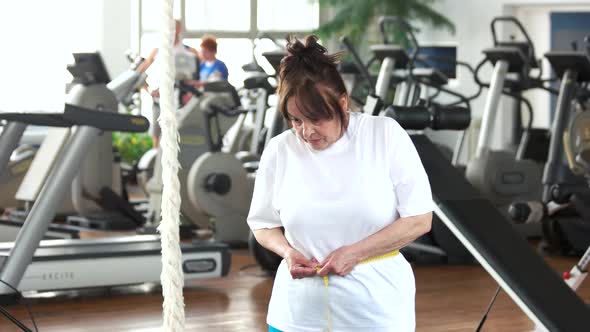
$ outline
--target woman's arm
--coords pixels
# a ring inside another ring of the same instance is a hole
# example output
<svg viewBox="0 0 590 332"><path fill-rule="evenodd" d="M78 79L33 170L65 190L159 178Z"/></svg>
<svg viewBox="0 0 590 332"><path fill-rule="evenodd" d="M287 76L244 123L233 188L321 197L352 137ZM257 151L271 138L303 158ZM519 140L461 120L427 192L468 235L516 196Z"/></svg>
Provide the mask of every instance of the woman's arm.
<svg viewBox="0 0 590 332"><path fill-rule="evenodd" d="M401 249L415 240L422 235L430 231L432 219L432 211L425 214L402 218L384 228L368 237L350 246L353 254L359 262L369 258L382 255L392 251Z"/></svg>
<svg viewBox="0 0 590 332"><path fill-rule="evenodd" d="M267 249L272 251L284 258L288 265L290 273L293 278L302 278L316 275L318 263L315 259L308 260L299 252L290 246L281 229L280 228L262 229L254 230L253 233L258 243Z"/></svg>
<svg viewBox="0 0 590 332"><path fill-rule="evenodd" d="M347 274L360 262L369 258L379 256L395 250L399 250L430 230L431 228L432 212L415 216L401 218L377 232L362 240L351 245L342 247L332 252L320 265L322 268L317 272L321 276L331 273L343 276Z"/></svg>
<svg viewBox="0 0 590 332"><path fill-rule="evenodd" d="M137 72L142 73L146 71L153 63L158 52L158 48L154 48L150 53L147 58L143 61L141 63L136 69Z"/></svg>
<svg viewBox="0 0 590 332"><path fill-rule="evenodd" d="M284 258L287 250L292 249L284 235L280 227L275 228L265 228L252 231L256 239L260 245L269 250Z"/></svg>

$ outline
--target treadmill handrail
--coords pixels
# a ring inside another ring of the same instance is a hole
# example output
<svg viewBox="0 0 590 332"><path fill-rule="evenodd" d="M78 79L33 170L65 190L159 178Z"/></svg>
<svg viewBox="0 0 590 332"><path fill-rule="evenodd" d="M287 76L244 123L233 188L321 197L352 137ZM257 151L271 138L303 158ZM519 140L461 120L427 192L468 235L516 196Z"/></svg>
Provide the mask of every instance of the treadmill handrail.
<svg viewBox="0 0 590 332"><path fill-rule="evenodd" d="M145 132L149 127L149 121L143 116L119 114L115 112L94 110L66 103L64 108L64 112L58 112L54 113L48 112L41 112L37 113L29 112L16 112L0 113L0 119L34 125L57 127L88 126L97 128L106 131Z"/></svg>

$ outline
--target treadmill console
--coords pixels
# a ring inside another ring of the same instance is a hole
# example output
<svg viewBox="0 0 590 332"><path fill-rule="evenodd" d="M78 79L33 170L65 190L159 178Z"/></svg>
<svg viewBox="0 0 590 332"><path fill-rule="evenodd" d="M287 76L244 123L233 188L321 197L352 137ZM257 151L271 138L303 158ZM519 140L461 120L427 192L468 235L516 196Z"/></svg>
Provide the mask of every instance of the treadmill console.
<svg viewBox="0 0 590 332"><path fill-rule="evenodd" d="M73 53L74 63L67 66L67 70L73 75L73 83L77 83L85 85L98 84L102 83L105 84L109 83L111 79L109 75L100 53L97 52L93 53Z"/></svg>

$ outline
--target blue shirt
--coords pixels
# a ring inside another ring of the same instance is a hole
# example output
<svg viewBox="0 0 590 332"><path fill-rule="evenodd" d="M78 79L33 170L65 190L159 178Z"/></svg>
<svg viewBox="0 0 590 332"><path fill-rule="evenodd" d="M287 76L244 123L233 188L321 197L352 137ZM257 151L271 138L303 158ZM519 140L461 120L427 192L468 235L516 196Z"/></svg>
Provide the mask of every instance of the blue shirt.
<svg viewBox="0 0 590 332"><path fill-rule="evenodd" d="M225 80L229 79L228 78L228 70L225 64L220 60L216 59L213 63L202 62L200 65L200 80L207 80L212 76L216 75Z"/></svg>

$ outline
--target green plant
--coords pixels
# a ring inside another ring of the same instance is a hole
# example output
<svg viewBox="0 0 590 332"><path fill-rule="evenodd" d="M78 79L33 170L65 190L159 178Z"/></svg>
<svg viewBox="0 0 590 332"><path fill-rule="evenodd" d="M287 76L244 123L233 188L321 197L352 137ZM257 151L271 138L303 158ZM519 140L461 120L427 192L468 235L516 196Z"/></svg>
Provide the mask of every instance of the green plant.
<svg viewBox="0 0 590 332"><path fill-rule="evenodd" d="M431 7L435 0L319 0L320 6L324 8L329 7L335 8L336 13L331 19L323 24L314 32L322 38L327 38L337 35L347 35L354 45L362 45L361 41L366 38L366 33L369 26L376 23L375 18L381 16L397 16L404 19L410 24L416 21L421 21L434 27L448 29L451 33L455 33L455 27L451 21ZM408 45L407 35L399 29L394 28L388 33L391 33L389 39L397 43L404 45Z"/></svg>
<svg viewBox="0 0 590 332"><path fill-rule="evenodd" d="M152 148L153 142L151 136L146 133L132 133L114 132L112 136L114 145L124 161L130 164L134 164L137 163L143 154Z"/></svg>

